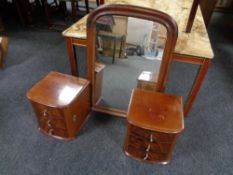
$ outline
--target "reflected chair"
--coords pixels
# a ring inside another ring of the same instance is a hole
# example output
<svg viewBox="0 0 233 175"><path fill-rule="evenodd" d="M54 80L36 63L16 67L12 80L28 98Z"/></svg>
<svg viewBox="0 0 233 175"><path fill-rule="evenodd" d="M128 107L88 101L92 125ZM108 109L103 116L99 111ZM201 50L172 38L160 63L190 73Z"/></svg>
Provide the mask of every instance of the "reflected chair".
<svg viewBox="0 0 233 175"><path fill-rule="evenodd" d="M110 16L106 16L101 18L97 21L97 37L99 42L97 42L97 45L101 47L97 47L101 50L99 51L103 51L102 47L101 46L101 41L105 41L108 40L112 41L113 45L112 52L112 63L116 62L115 61L116 50L117 42L118 40L120 43L119 54L119 58L121 57L122 53L123 42L125 37L123 34L120 34L114 33L113 29L116 24L114 17Z"/></svg>

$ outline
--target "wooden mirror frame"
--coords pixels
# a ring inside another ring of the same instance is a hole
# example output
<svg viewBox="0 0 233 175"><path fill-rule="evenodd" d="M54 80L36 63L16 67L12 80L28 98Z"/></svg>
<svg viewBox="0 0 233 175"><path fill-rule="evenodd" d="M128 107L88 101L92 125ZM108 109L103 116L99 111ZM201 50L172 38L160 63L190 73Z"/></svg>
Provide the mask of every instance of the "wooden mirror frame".
<svg viewBox="0 0 233 175"><path fill-rule="evenodd" d="M94 104L94 98L95 74L95 58L96 54L95 53L96 49L95 44L96 46L96 22L100 17L108 15L113 15L131 17L138 18L142 19L156 22L163 25L167 30L167 38L164 50L163 58L161 62L156 90L157 91L163 92L165 89L167 79L171 61L175 46L178 34L178 29L176 21L169 15L159 11L140 7L137 6L125 5L107 4L109 5L103 5L99 7L90 13L87 20L87 79L91 81L91 104L93 111L103 112L109 114L124 117L126 116L126 111L121 110L113 108L101 106Z"/></svg>

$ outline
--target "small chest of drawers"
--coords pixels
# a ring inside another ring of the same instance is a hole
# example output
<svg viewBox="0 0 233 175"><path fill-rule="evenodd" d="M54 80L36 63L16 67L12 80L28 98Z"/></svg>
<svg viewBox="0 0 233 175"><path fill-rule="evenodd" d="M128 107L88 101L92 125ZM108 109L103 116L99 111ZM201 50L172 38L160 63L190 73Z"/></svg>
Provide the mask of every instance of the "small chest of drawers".
<svg viewBox="0 0 233 175"><path fill-rule="evenodd" d="M182 102L180 97L145 90L135 89L132 94L128 112L127 117L128 124L126 138L124 148L126 155L130 156L139 160L152 163L160 163L167 164L171 158L171 155L177 139L184 127L183 115L182 108Z"/></svg>
<svg viewBox="0 0 233 175"><path fill-rule="evenodd" d="M65 139L74 139L87 119L90 111L90 84L87 80L63 74L56 72L50 72L49 74L37 83L28 91L27 96L31 103L36 114L39 126L39 130L48 135L56 138Z"/></svg>

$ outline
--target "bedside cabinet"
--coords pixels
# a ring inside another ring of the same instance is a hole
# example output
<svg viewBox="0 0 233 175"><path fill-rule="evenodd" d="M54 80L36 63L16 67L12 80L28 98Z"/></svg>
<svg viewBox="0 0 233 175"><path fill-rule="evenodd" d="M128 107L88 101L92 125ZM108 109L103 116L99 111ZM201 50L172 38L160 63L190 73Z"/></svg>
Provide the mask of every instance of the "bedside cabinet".
<svg viewBox="0 0 233 175"><path fill-rule="evenodd" d="M164 164L168 163L171 158L172 153L177 139L181 132L184 128L184 122L183 115L182 102L181 97L170 95L166 95L162 93L155 92L137 89L134 89L132 93L131 100L127 116L127 120L128 122L126 138L124 146L124 150L127 155L133 158L144 161L150 163L160 163Z"/></svg>
<svg viewBox="0 0 233 175"><path fill-rule="evenodd" d="M84 124L88 117L90 112L90 84L87 80L56 72L51 72L37 83L28 91L27 96L31 103L35 112L38 122L39 130L48 135L56 138L61 139L70 140L75 138Z"/></svg>

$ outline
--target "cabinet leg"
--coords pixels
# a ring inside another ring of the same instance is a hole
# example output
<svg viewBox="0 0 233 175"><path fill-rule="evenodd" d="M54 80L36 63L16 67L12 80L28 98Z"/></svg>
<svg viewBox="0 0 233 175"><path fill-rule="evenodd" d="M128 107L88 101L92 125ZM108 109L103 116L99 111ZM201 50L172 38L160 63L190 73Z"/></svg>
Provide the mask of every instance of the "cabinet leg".
<svg viewBox="0 0 233 175"><path fill-rule="evenodd" d="M69 60L70 66L71 74L75 76L78 76L78 74L77 61L76 56L75 49L72 43L72 39L67 37L66 40L67 47L68 51Z"/></svg>
<svg viewBox="0 0 233 175"><path fill-rule="evenodd" d="M209 59L205 59L203 63L200 68L195 80L191 91L185 105L184 111L184 115L186 118L190 110L197 95L197 94L199 91L203 81L208 69L209 65L211 62L211 60Z"/></svg>
<svg viewBox="0 0 233 175"><path fill-rule="evenodd" d="M115 61L115 57L116 45L116 38L114 38L114 43L113 52L113 56L112 63L116 62Z"/></svg>

